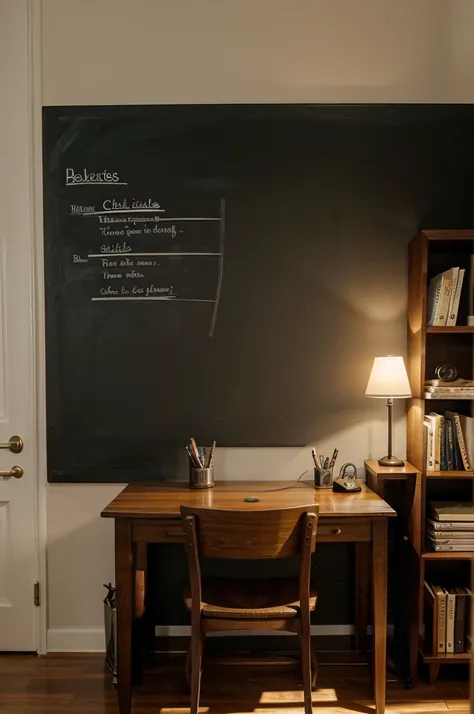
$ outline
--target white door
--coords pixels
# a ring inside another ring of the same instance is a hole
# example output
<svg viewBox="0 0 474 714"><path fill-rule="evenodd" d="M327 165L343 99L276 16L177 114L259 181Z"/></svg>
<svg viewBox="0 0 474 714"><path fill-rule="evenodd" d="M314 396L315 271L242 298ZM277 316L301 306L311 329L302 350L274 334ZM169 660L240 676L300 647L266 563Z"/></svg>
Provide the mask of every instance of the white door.
<svg viewBox="0 0 474 714"><path fill-rule="evenodd" d="M16 454L7 449L0 449L0 596L0 651L33 651L37 649L36 619L34 587L38 571L36 531L36 474L33 469L34 437L33 391L34 381L33 341L34 301L32 219L31 112L28 27L28 2L21 0L0 0L0 443L7 443L12 435L22 436L24 449ZM15 466L21 467L23 474L20 478L3 476Z"/></svg>

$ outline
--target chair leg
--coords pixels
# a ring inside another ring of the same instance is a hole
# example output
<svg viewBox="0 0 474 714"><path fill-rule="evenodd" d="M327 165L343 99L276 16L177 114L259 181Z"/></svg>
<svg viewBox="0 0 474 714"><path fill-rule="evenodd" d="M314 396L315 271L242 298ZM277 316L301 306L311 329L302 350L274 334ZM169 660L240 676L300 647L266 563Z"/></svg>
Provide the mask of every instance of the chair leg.
<svg viewBox="0 0 474 714"><path fill-rule="evenodd" d="M191 650L191 714L198 714L200 697L200 691L202 667L202 660L204 637L203 629L200 622L199 625L192 626L191 641L190 652Z"/></svg>
<svg viewBox="0 0 474 714"><path fill-rule="evenodd" d="M316 650L315 645L315 639L316 638L312 637L310 642L311 654L311 686L312 690L316 690L316 684L318 672L318 663Z"/></svg>
<svg viewBox="0 0 474 714"><path fill-rule="evenodd" d="M301 651L301 663L303 678L304 702L305 714L312 714L312 693L311 662L311 641L309 620L305 624L302 618L301 625L300 641Z"/></svg>
<svg viewBox="0 0 474 714"><path fill-rule="evenodd" d="M185 678L189 689L191 689L191 672L192 652L192 648L191 646L192 642L192 638L190 638L187 651L185 665ZM203 658L203 654L205 637L205 633L202 627L200 631L201 643L201 658ZM201 672L203 668L201 659Z"/></svg>

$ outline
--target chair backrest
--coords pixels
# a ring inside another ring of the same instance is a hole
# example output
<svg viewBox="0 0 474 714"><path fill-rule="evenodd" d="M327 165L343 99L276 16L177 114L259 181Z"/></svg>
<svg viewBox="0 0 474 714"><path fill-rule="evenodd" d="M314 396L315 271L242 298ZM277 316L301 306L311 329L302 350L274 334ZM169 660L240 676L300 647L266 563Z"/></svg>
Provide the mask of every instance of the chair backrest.
<svg viewBox="0 0 474 714"><path fill-rule="evenodd" d="M319 507L313 503L307 506L292 507L273 510L254 510L242 511L180 506L186 536L194 529L197 552L201 555L210 558L237 559L262 559L285 558L301 554L306 540L310 553L314 551Z"/></svg>
<svg viewBox="0 0 474 714"><path fill-rule="evenodd" d="M319 507L313 503L307 506L284 508L276 510L241 511L200 508L181 506L181 510L191 585L192 605L191 615L193 626L197 626L201 614L202 586L201 582L200 555L210 558L235 559L264 559L287 558L300 555L299 578L299 598L302 616L306 618L309 628L309 602L311 555L315 548Z"/></svg>

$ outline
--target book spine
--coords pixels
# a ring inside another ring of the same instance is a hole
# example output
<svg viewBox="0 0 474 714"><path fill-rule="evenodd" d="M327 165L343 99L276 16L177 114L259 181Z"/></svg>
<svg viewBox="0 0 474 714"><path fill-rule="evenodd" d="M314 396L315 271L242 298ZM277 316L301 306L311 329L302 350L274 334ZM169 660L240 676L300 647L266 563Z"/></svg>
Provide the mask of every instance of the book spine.
<svg viewBox="0 0 474 714"><path fill-rule="evenodd" d="M456 325L458 315L460 299L462 288L465 271L465 269L460 269L456 286L456 288L452 306L451 313L448 319L447 325Z"/></svg>
<svg viewBox="0 0 474 714"><path fill-rule="evenodd" d="M438 313L440 299L441 289L441 278L436 277L432 279L430 283L429 296L429 305L431 306L431 310L428 315L427 326L433 326L436 324L436 320Z"/></svg>
<svg viewBox="0 0 474 714"><path fill-rule="evenodd" d="M436 415L436 419L434 427L436 435L435 442L435 470L441 470L441 450L442 428L442 423L443 419L441 415Z"/></svg>
<svg viewBox="0 0 474 714"><path fill-rule="evenodd" d="M445 653L446 649L446 595L443 591L443 593L437 593L438 615L438 640L437 653Z"/></svg>
<svg viewBox="0 0 474 714"><path fill-rule="evenodd" d="M455 594L453 593L447 592L446 599L446 654L454 654L454 638L455 616Z"/></svg>
<svg viewBox="0 0 474 714"><path fill-rule="evenodd" d="M450 298L447 318L446 325L455 325L456 321L456 316L454 306L456 298L459 278L459 268L456 267L452 269L451 293Z"/></svg>
<svg viewBox="0 0 474 714"><path fill-rule="evenodd" d="M426 471L434 471L434 464L433 431L433 427L432 422L425 422L424 426L426 429Z"/></svg>
<svg viewBox="0 0 474 714"><path fill-rule="evenodd" d="M466 595L457 593L456 596L455 612L454 635L454 653L457 654L464 652L465 640L465 633Z"/></svg>
<svg viewBox="0 0 474 714"><path fill-rule="evenodd" d="M464 522L456 521L444 522L439 521L430 523L430 528L436 529L438 531L451 530L455 530L457 531L465 529L474 532L474 522ZM462 528L459 528L461 524L462 524Z"/></svg>
<svg viewBox="0 0 474 714"><path fill-rule="evenodd" d="M454 468L457 470L464 470L464 466L460 449L459 442L456 432L456 426L454 421L453 426L453 437L454 457L453 462L454 460Z"/></svg>
<svg viewBox="0 0 474 714"><path fill-rule="evenodd" d="M425 434L425 451L426 449L425 459L426 471L434 471L434 464L432 456L433 433L431 427L431 423L423 422L423 427Z"/></svg>
<svg viewBox="0 0 474 714"><path fill-rule="evenodd" d="M470 469L470 464L468 456L461 424L460 419L458 413L454 417L454 421L459 449L463 467L466 471Z"/></svg>
<svg viewBox="0 0 474 714"><path fill-rule="evenodd" d="M447 462L446 439L446 421L444 416L441 421L441 441L440 466L441 470L447 470Z"/></svg>
<svg viewBox="0 0 474 714"><path fill-rule="evenodd" d="M451 277L443 274L441 285L439 305L438 312L435 323L436 326L445 326L447 321L449 311L449 307L451 292Z"/></svg>
<svg viewBox="0 0 474 714"><path fill-rule="evenodd" d="M453 434L452 423L450 420L446 420L447 436L447 470L453 470L453 457L454 453Z"/></svg>

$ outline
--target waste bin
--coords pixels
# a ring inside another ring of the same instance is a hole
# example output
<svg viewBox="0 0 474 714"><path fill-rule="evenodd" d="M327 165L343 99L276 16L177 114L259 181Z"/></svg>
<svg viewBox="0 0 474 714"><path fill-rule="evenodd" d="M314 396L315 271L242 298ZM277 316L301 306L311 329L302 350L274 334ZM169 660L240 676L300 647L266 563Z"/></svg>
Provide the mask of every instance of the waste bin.
<svg viewBox="0 0 474 714"><path fill-rule="evenodd" d="M104 600L105 641L106 643L106 664L112 674L113 685L117 683L116 638L116 610L115 589L110 583L104 586L107 590L107 594Z"/></svg>

